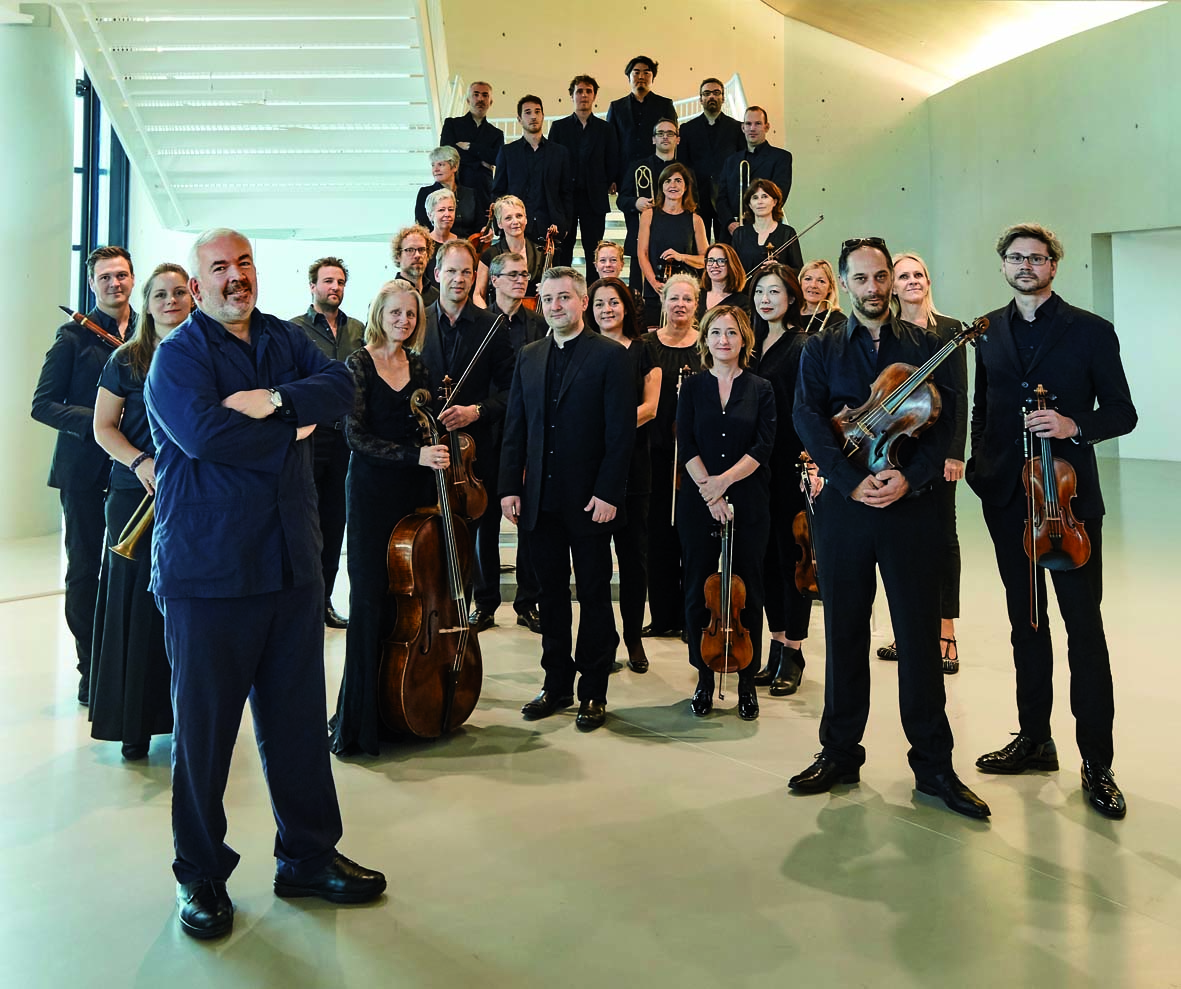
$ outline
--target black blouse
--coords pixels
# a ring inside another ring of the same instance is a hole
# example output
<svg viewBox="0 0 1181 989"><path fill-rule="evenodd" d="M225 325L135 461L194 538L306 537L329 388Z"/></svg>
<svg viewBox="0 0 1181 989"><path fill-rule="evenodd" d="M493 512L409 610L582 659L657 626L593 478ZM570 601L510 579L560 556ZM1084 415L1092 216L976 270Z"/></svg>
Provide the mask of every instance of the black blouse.
<svg viewBox="0 0 1181 989"><path fill-rule="evenodd" d="M346 364L353 373L356 384L353 410L345 419L346 440L354 455L363 462L373 467L418 466L420 449L425 443L421 425L411 409L410 398L418 388L430 390L430 375L420 357L412 351L407 351L410 367L409 381L403 389L395 390L380 376L369 350L362 348L348 357Z"/></svg>
<svg viewBox="0 0 1181 989"><path fill-rule="evenodd" d="M797 235L795 228L781 221L776 228L771 232L764 243L760 244L753 225L744 224L735 230L732 236L731 245L739 257L745 271L749 276L754 267L765 260L768 255L768 244L773 251ZM786 249L777 256L777 261L784 264L797 273L804 264L799 240Z"/></svg>
<svg viewBox="0 0 1181 989"><path fill-rule="evenodd" d="M124 401L122 418L119 424L119 430L130 444L151 456L155 455L143 394L144 382L138 378L129 363L130 358L125 352L116 351L108 359L101 373L99 385ZM118 490L142 489L142 483L126 465L114 460L110 477L110 487Z"/></svg>
<svg viewBox="0 0 1181 989"><path fill-rule="evenodd" d="M649 436L651 450L672 449L673 443L673 425L676 421L677 383L680 370L687 364L693 372L700 371L702 366L696 343L686 347L669 347L659 340L658 331L651 331L640 336L640 342L649 348L652 366L661 368L662 376L659 402L656 416L650 424Z"/></svg>

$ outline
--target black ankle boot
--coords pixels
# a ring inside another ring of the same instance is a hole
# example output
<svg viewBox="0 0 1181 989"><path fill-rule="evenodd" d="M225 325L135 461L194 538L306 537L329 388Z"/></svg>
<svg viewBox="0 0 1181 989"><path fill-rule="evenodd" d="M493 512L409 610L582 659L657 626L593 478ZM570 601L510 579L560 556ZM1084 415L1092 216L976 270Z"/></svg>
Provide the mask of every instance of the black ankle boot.
<svg viewBox="0 0 1181 989"><path fill-rule="evenodd" d="M784 644L772 638L765 664L761 670L753 675L752 684L763 686L771 684L778 674L784 653Z"/></svg>
<svg viewBox="0 0 1181 989"><path fill-rule="evenodd" d="M789 648L784 651L783 658L777 673L770 685L769 693L773 696L783 696L794 694L798 688L802 678L803 668L803 659L801 650Z"/></svg>

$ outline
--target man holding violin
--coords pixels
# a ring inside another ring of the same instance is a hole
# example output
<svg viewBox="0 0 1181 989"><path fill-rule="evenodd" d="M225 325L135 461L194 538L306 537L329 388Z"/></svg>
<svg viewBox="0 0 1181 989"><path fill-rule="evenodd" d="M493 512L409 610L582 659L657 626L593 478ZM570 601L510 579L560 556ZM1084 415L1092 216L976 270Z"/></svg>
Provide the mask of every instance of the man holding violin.
<svg viewBox="0 0 1181 989"><path fill-rule="evenodd" d="M947 718L940 648L939 534L942 524L939 506L932 492L950 445L957 393L946 361L935 371L934 381L942 401L942 413L910 443L911 456L900 465L873 472L856 461L834 429L834 416L878 397L879 381L887 367L898 362L921 368L941 347L936 333L899 320L889 312L894 268L884 240L871 237L844 241L839 261L840 282L852 299L852 311L845 325L809 338L802 353L793 418L798 435L827 482L817 498L816 552L827 643L825 705L819 733L823 749L812 766L789 780L789 786L800 793L824 793L837 784L857 783L866 752L861 743L870 708L870 617L880 569L898 642L899 711L911 747L908 756L919 792L940 798L953 811L976 819L989 816L990 808L956 777L951 760L953 738Z"/></svg>
<svg viewBox="0 0 1181 989"><path fill-rule="evenodd" d="M1093 445L1130 432L1137 422L1112 323L1068 304L1051 289L1064 250L1053 232L1036 223L1008 226L996 243L1003 273L1015 296L1008 305L989 314L989 334L977 344L975 396L971 422L972 456L966 468L966 481L981 499L1005 591L1012 634L1019 730L1011 743L976 760L980 771L1005 774L1058 770L1057 750L1050 734L1053 658L1047 616L1044 568L1032 566L1025 545L1029 499L1023 487L1023 453L1031 441L1049 440L1057 485L1072 476L1075 497L1062 499L1061 516L1073 515L1089 537L1090 554L1080 566L1052 571L1054 591L1068 636L1071 706L1076 722L1076 740L1082 759L1082 784L1094 809L1117 820L1126 815L1126 802L1112 775L1114 702L1109 656L1100 611L1102 592L1102 517L1105 513ZM1021 424L1017 411L1030 403L1039 385L1044 387L1056 407L1029 412ZM1033 436L1023 441L1022 426Z"/></svg>

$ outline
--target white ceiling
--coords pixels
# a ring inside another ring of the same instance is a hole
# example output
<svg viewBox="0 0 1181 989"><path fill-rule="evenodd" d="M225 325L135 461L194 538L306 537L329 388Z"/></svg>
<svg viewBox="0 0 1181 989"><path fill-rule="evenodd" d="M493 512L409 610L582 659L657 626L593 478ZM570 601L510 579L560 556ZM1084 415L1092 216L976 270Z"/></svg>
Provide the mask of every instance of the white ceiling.
<svg viewBox="0 0 1181 989"><path fill-rule="evenodd" d="M423 155L437 144L439 91L447 66L434 57L432 16L418 0L282 0L204 0L200 3L125 1L57 4L107 112L167 227L192 231L228 224L264 237L385 237L424 178ZM307 209L292 211L292 200L306 199Z"/></svg>

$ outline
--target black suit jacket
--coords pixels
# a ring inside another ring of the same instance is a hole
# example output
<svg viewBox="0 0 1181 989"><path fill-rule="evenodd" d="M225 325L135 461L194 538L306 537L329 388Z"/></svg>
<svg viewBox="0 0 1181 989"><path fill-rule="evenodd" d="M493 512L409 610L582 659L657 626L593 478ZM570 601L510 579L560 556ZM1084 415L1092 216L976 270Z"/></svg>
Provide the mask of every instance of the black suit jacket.
<svg viewBox="0 0 1181 989"><path fill-rule="evenodd" d="M750 181L761 178L774 182L782 192L785 204L789 194L792 182L792 156L790 152L773 146L765 141L752 152L744 148L726 159L722 167L717 204L717 216L720 223L727 226L741 216L742 206L741 200L745 187L740 188L739 162L750 161Z"/></svg>
<svg viewBox="0 0 1181 989"><path fill-rule="evenodd" d="M640 106L638 117L633 118L631 106L632 98L630 93L610 103L606 121L615 128L619 144L621 170L625 169L630 162L649 153L652 146L652 133L657 122L663 118L678 120L673 100L650 92ZM622 174L616 179L621 187Z"/></svg>
<svg viewBox="0 0 1181 989"><path fill-rule="evenodd" d="M461 184L457 184L456 195L456 214L452 231L457 237L464 238L482 228L486 224L488 204L482 193ZM436 182L420 188L416 198L415 211L415 221L428 230L433 228L425 206L427 198L434 192L444 187L440 183Z"/></svg>
<svg viewBox="0 0 1181 989"><path fill-rule="evenodd" d="M711 126L704 112L680 126L680 143L677 155L696 175L707 212L712 213L716 208L720 178L725 161L732 154L741 152L745 147L745 139L740 122L722 112Z"/></svg>
<svg viewBox="0 0 1181 989"><path fill-rule="evenodd" d="M615 129L604 120L592 114L584 127L576 114L553 121L549 134L550 140L566 148L570 158L572 179L576 191L580 190L593 209L606 213L610 209L608 190L618 174L620 166L618 138ZM579 160L579 137L587 144L585 159Z"/></svg>
<svg viewBox="0 0 1181 989"><path fill-rule="evenodd" d="M548 463L554 475L559 476L564 495L563 516L569 530L586 534L616 530L626 523L625 510L628 474L636 430L636 404L633 365L626 348L584 327L565 373L549 439L546 435L547 371L553 340L551 336L526 346L519 355L510 392L501 457L499 488L501 497L519 495L522 501L520 525L529 532L536 526L540 507L547 438L554 452ZM616 507L616 518L609 524L594 523L584 508L594 496Z"/></svg>
<svg viewBox="0 0 1181 989"><path fill-rule="evenodd" d="M486 454L494 451L499 423L503 420L509 387L511 383L514 359L506 326L502 324L469 375L456 399L458 405L481 404L481 417L464 429L475 441L478 463L482 446ZM432 386L432 397L436 399L444 377L449 376L456 385L494 322L494 317L470 301L464 308L457 321L460 337L453 354L447 353L439 326L440 303L436 301L427 308L426 331L421 353L422 359L428 370Z"/></svg>
<svg viewBox="0 0 1181 989"><path fill-rule="evenodd" d="M529 206L523 190L532 154L545 155L543 176L544 196L548 214L547 221L559 227L556 239L559 243L569 230L573 217L573 186L569 154L563 146L545 137L536 152L523 137L502 147L497 159L495 179L492 192L493 201L506 194L518 196ZM529 232L545 236L544 218L537 217L534 210L529 210Z"/></svg>
<svg viewBox="0 0 1181 989"><path fill-rule="evenodd" d="M495 165L499 151L504 143L504 132L487 121L478 125L470 112L461 116L445 119L442 127L439 145L455 147L460 156L460 167L458 175L458 184L467 186L488 197L492 186L493 174L485 165ZM458 147L458 142L468 142L471 146L467 151Z"/></svg>
<svg viewBox="0 0 1181 989"><path fill-rule="evenodd" d="M966 480L985 504L1003 506L1019 493L1024 455L1021 411L1039 383L1057 398L1049 404L1078 424L1082 433L1078 441L1051 439L1051 453L1068 461L1077 474L1076 497L1071 507L1074 515L1082 519L1102 516L1104 509L1093 444L1131 432L1138 419L1119 354L1119 344L1112 324L1096 315L1058 300L1056 317L1046 330L1028 371L1023 371L1014 338L1011 320L1021 318L1012 304L988 314L989 329L977 342L975 391L971 422L971 456L966 469Z"/></svg>
<svg viewBox="0 0 1181 989"><path fill-rule="evenodd" d="M58 433L48 480L49 486L61 489L79 489L105 485L110 469L110 458L94 439L93 418L99 380L103 368L115 348L96 334L71 321L60 326L53 344L46 355L32 401L31 418L54 428ZM114 320L96 308L88 314L90 319L112 334L118 335L118 327ZM136 315L133 311L127 329L128 338L135 332Z"/></svg>

